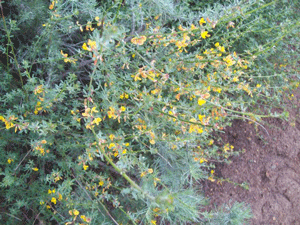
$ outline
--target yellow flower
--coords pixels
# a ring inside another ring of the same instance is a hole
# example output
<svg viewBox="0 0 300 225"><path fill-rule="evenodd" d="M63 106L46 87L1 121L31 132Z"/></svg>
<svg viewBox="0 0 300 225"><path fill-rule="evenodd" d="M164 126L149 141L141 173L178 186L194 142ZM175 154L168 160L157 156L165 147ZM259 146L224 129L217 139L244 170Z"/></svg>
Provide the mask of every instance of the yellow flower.
<svg viewBox="0 0 300 225"><path fill-rule="evenodd" d="M10 163L14 161L14 160L10 158L6 161L10 164L12 164Z"/></svg>
<svg viewBox="0 0 300 225"><path fill-rule="evenodd" d="M92 28L92 25L90 21L88 21L86 27L87 32L88 30L92 31L96 28Z"/></svg>
<svg viewBox="0 0 300 225"><path fill-rule="evenodd" d="M53 0L51 4L49 7L49 8L51 11L54 7L55 2Z"/></svg>
<svg viewBox="0 0 300 225"><path fill-rule="evenodd" d="M208 161L204 158L200 158L199 162L201 163L206 162Z"/></svg>
<svg viewBox="0 0 300 225"><path fill-rule="evenodd" d="M198 28L193 24L191 24L191 28L189 29L194 30Z"/></svg>
<svg viewBox="0 0 300 225"><path fill-rule="evenodd" d="M87 117L89 116L90 108L86 108L84 113L82 113L82 116Z"/></svg>
<svg viewBox="0 0 300 225"><path fill-rule="evenodd" d="M201 18L199 21L200 26L203 26L201 25L207 22L203 19L205 18Z"/></svg>
<svg viewBox="0 0 300 225"><path fill-rule="evenodd" d="M215 180L213 177L209 177L208 180L210 180L212 182L216 181Z"/></svg>
<svg viewBox="0 0 300 225"><path fill-rule="evenodd" d="M51 202L55 204L56 204L56 198L54 197L52 197Z"/></svg>
<svg viewBox="0 0 300 225"><path fill-rule="evenodd" d="M91 41L89 38L88 42L88 46L89 45L91 49L96 49L96 41Z"/></svg>
<svg viewBox="0 0 300 225"><path fill-rule="evenodd" d="M156 225L156 220L151 220L151 224Z"/></svg>
<svg viewBox="0 0 300 225"><path fill-rule="evenodd" d="M38 168L34 167L36 168L32 168L32 170L37 171L38 171Z"/></svg>
<svg viewBox="0 0 300 225"><path fill-rule="evenodd" d="M150 144L154 145L155 144L155 140L153 139L151 139L150 142Z"/></svg>
<svg viewBox="0 0 300 225"><path fill-rule="evenodd" d="M184 28L183 30L182 25L179 25L178 28L180 31L184 31Z"/></svg>
<svg viewBox="0 0 300 225"><path fill-rule="evenodd" d="M103 186L104 184L105 183L101 180L99 183L99 186Z"/></svg>
<svg viewBox="0 0 300 225"><path fill-rule="evenodd" d="M79 215L79 211L75 209L74 208L73 213L75 216Z"/></svg>
<svg viewBox="0 0 300 225"><path fill-rule="evenodd" d="M115 147L115 143L110 143L108 147L110 149L114 147Z"/></svg>
<svg viewBox="0 0 300 225"><path fill-rule="evenodd" d="M149 170L148 168L148 173L152 174L153 173L153 169L151 167Z"/></svg>
<svg viewBox="0 0 300 225"><path fill-rule="evenodd" d="M126 109L126 107L122 106L121 107L121 112L124 112Z"/></svg>
<svg viewBox="0 0 300 225"><path fill-rule="evenodd" d="M127 152L127 150L125 148L122 152L122 154L126 154Z"/></svg>
<svg viewBox="0 0 300 225"><path fill-rule="evenodd" d="M118 117L113 113L115 113L115 109L113 107L109 107L109 111L107 113L109 118L117 119L116 118Z"/></svg>
<svg viewBox="0 0 300 225"><path fill-rule="evenodd" d="M64 54L62 50L61 51L61 55L65 58L69 57L68 56L68 54Z"/></svg>
<svg viewBox="0 0 300 225"><path fill-rule="evenodd" d="M40 85L36 87L34 91L35 96L36 95L42 93L44 89L43 90L43 85Z"/></svg>
<svg viewBox="0 0 300 225"><path fill-rule="evenodd" d="M96 124L99 125L99 124L102 120L102 119L98 117L96 118L92 121L92 124Z"/></svg>
<svg viewBox="0 0 300 225"><path fill-rule="evenodd" d="M198 103L200 106L206 103L206 100L199 98L198 101Z"/></svg>
<svg viewBox="0 0 300 225"><path fill-rule="evenodd" d="M85 50L89 50L89 48L88 48L86 43L85 42L82 46L83 49Z"/></svg>
<svg viewBox="0 0 300 225"><path fill-rule="evenodd" d="M60 194L59 193L58 201L61 201L62 199L62 195Z"/></svg>
<svg viewBox="0 0 300 225"><path fill-rule="evenodd" d="M115 137L115 135L111 134L110 133L109 138L112 142Z"/></svg>
<svg viewBox="0 0 300 225"><path fill-rule="evenodd" d="M147 38L145 37L147 36L143 36L139 37L136 37L131 39L131 42L134 44L139 45L143 45Z"/></svg>
<svg viewBox="0 0 300 225"><path fill-rule="evenodd" d="M83 169L86 170L87 170L89 166L87 165L83 165Z"/></svg>
<svg viewBox="0 0 300 225"><path fill-rule="evenodd" d="M236 75L234 78L233 76L233 82L235 82L239 81L239 79Z"/></svg>
<svg viewBox="0 0 300 225"><path fill-rule="evenodd" d="M205 39L208 37L210 37L210 34L209 36L208 31L203 31L201 32L201 36L204 40Z"/></svg>
<svg viewBox="0 0 300 225"><path fill-rule="evenodd" d="M198 117L201 122L203 122L203 118L207 117L204 115L199 114Z"/></svg>
<svg viewBox="0 0 300 225"><path fill-rule="evenodd" d="M153 209L154 212L158 212L160 209L157 207Z"/></svg>
<svg viewBox="0 0 300 225"><path fill-rule="evenodd" d="M224 61L227 63L227 67L229 67L235 64L235 61L233 60L231 55L226 56L228 57L223 58L223 62Z"/></svg>
<svg viewBox="0 0 300 225"><path fill-rule="evenodd" d="M69 63L74 63L74 65L77 60L77 59L72 58L68 58L68 54L64 54L62 50L61 49L61 54L64 58L64 62L66 63L71 62Z"/></svg>

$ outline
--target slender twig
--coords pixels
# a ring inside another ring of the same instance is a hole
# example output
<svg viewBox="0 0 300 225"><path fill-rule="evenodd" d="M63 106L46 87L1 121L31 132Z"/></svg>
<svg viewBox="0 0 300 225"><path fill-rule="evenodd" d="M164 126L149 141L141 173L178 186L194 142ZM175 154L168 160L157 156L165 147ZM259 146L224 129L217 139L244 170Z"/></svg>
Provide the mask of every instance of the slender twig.
<svg viewBox="0 0 300 225"><path fill-rule="evenodd" d="M8 41L12 46L11 45L12 55L13 53L15 63L20 77L20 80L23 88L23 81L22 76L20 71L20 67L17 60L14 50L12 40L11 42L10 35L8 33L6 25L6 22L4 17L2 4L2 0L0 0L1 16L2 16L4 28L7 34Z"/></svg>
<svg viewBox="0 0 300 225"><path fill-rule="evenodd" d="M98 146L100 151L103 155L105 159L119 174L129 182L132 187L136 189L141 193L151 200L152 201L156 200L155 199L155 198L148 193L146 192L137 184L122 170L119 168L118 167L113 161L106 153L104 149L99 145ZM94 135L95 138L97 138L97 136L93 128L92 131Z"/></svg>
<svg viewBox="0 0 300 225"><path fill-rule="evenodd" d="M157 154L163 158L168 164L169 166L173 168L173 167L169 162L168 160L164 158L161 154L157 152Z"/></svg>
<svg viewBox="0 0 300 225"><path fill-rule="evenodd" d="M21 219L11 214L3 212L0 212L1 213L5 214L14 218L20 221L23 221Z"/></svg>
<svg viewBox="0 0 300 225"><path fill-rule="evenodd" d="M16 171L18 169L21 164L31 151L31 149L30 149L20 162L16 168L13 170Z"/></svg>

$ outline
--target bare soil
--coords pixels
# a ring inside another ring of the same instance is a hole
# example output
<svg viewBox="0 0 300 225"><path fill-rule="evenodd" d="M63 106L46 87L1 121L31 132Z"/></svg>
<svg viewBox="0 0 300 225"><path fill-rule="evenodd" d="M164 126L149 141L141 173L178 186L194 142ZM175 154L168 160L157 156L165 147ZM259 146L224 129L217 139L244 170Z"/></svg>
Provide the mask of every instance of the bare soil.
<svg viewBox="0 0 300 225"><path fill-rule="evenodd" d="M250 185L248 190L228 182L221 183L206 181L205 186L206 196L210 198L211 202L208 208L212 209L225 203L231 205L235 202L244 202L251 206L253 218L249 223L255 225L296 225L300 224L300 88L294 94L293 100L285 99L283 105L289 112L289 120L285 121L277 118L269 118L264 120L263 125L266 130L260 127L256 127L248 122L239 120L234 121L233 126L226 128L226 132L222 136L224 142L232 144L236 150L245 150L245 152L239 155L231 158L232 163L228 164L218 164L215 170L216 176L229 179L234 182L239 183L247 182Z"/></svg>

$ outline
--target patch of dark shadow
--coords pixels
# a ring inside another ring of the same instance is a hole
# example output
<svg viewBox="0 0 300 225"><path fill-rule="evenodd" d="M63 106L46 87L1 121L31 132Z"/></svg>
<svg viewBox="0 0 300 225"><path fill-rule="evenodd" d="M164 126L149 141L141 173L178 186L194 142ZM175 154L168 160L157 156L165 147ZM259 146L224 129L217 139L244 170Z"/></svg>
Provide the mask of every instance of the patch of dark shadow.
<svg viewBox="0 0 300 225"><path fill-rule="evenodd" d="M267 177L267 173L265 167L260 173L261 178L263 182L268 182L271 180Z"/></svg>
<svg viewBox="0 0 300 225"><path fill-rule="evenodd" d="M296 122L296 124L295 125L298 130L300 130L300 123L297 119Z"/></svg>
<svg viewBox="0 0 300 225"><path fill-rule="evenodd" d="M263 136L259 135L260 136L257 135L255 139L256 144L260 145L261 146L265 145L266 143L267 145L265 138Z"/></svg>
<svg viewBox="0 0 300 225"><path fill-rule="evenodd" d="M286 193L287 193L287 188L282 194L282 196L290 202L291 202L290 198L288 197Z"/></svg>
<svg viewBox="0 0 300 225"><path fill-rule="evenodd" d="M287 153L282 151L277 150L277 156L284 158L287 158Z"/></svg>

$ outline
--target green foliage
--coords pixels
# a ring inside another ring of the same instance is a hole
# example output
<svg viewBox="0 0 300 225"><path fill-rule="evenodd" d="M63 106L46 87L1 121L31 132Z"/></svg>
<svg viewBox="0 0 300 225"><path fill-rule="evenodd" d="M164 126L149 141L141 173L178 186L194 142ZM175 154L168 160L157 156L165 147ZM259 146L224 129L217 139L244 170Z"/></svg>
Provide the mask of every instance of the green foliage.
<svg viewBox="0 0 300 225"><path fill-rule="evenodd" d="M215 135L229 125L234 118L248 119L257 123L261 118L271 116L284 117L284 115L273 115L269 110L259 114L252 106L259 104L279 103L284 90L289 90L299 85L297 74L299 54L287 54L299 45L299 20L296 16L296 2L268 1L237 1L223 5L222 1L209 5L196 1L93 1L59 0L51 2L50 6L44 1L23 1L15 0L5 4L7 8L17 7L13 14L2 16L1 33L2 42L1 51L1 66L3 74L0 84L0 120L2 127L0 147L1 207L5 209L1 219L7 224L24 223L31 224L35 222L65 224L79 223L90 224L135 224L185 224L189 222L219 224L241 224L251 217L249 211L238 204L212 212L200 212L200 208L207 204L198 181L205 179L215 183L214 162L225 161L235 153L229 142L221 146L214 143ZM277 4L283 4L283 10L278 10ZM277 58L279 53L285 58Z"/></svg>
<svg viewBox="0 0 300 225"><path fill-rule="evenodd" d="M223 224L230 225L237 225L242 224L247 220L252 218L251 210L250 207L245 207L244 203L235 203L230 207L227 205L223 205L223 206L209 213L204 213L204 218L206 218L206 222L205 223L213 225Z"/></svg>

